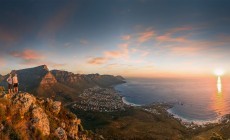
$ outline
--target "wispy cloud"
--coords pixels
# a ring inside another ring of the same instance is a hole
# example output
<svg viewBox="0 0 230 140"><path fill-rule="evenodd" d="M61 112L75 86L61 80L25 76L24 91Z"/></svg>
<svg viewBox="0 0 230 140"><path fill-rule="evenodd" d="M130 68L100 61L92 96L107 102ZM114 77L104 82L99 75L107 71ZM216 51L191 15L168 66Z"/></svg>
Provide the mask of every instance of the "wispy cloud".
<svg viewBox="0 0 230 140"><path fill-rule="evenodd" d="M151 31L147 31L140 33L139 32L139 36L137 40L139 43L142 43L147 41L151 39L154 35L155 34L153 30L149 30Z"/></svg>
<svg viewBox="0 0 230 140"><path fill-rule="evenodd" d="M127 41L131 39L131 35L124 35L126 36L122 36L122 40L123 40Z"/></svg>
<svg viewBox="0 0 230 140"><path fill-rule="evenodd" d="M105 57L110 58L118 58L123 57L128 58L129 56L129 49L128 48L129 44L128 43L125 43L117 45L119 46L119 49L114 51L105 51L104 53Z"/></svg>
<svg viewBox="0 0 230 140"><path fill-rule="evenodd" d="M104 57L92 57L94 58L89 58L87 62L89 63L87 64L92 64L97 65L106 63L108 60L108 58Z"/></svg>
<svg viewBox="0 0 230 140"><path fill-rule="evenodd" d="M172 37L171 34L164 34L166 35L157 36L156 39L157 41L164 42L184 42L188 41L186 37Z"/></svg>
<svg viewBox="0 0 230 140"><path fill-rule="evenodd" d="M38 52L34 50L28 49L24 49L26 50L19 52L21 51L14 51L10 52L10 54L11 56L19 58L25 60L37 60L45 57Z"/></svg>
<svg viewBox="0 0 230 140"><path fill-rule="evenodd" d="M80 39L80 43L83 45L85 45L89 44L89 41L85 39Z"/></svg>

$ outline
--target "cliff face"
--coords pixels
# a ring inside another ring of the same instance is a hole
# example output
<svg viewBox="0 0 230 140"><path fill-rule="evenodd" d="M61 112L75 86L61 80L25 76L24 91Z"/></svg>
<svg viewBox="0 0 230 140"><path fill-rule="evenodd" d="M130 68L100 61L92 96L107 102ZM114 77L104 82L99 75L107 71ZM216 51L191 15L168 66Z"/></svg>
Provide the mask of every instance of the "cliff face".
<svg viewBox="0 0 230 140"><path fill-rule="evenodd" d="M47 73L42 79L40 83L40 87L41 86L45 87L52 86L56 83L57 83L57 81L55 77L53 76L51 72L47 72Z"/></svg>
<svg viewBox="0 0 230 140"><path fill-rule="evenodd" d="M66 110L61 106L61 102L55 101L48 98L44 100L45 99L39 99L28 93L21 93L14 95L4 94L6 95L0 93L0 139L17 139L22 140L49 139L59 139L64 140L71 139L75 140L89 138L83 130L83 128L81 124L81 120L77 118L74 114Z"/></svg>

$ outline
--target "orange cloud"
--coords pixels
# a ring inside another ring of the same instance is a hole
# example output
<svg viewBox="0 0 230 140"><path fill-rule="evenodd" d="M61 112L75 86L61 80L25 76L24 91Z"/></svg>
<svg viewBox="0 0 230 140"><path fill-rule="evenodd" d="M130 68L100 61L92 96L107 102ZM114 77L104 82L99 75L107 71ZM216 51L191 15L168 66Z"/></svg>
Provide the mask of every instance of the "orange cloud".
<svg viewBox="0 0 230 140"><path fill-rule="evenodd" d="M21 52L17 51L15 51L10 53L12 56L20 58L26 60L37 60L43 58L43 56L37 52L33 50L27 49Z"/></svg>
<svg viewBox="0 0 230 140"><path fill-rule="evenodd" d="M169 34L164 34L166 35L157 36L156 39L157 40L161 42L184 42L189 41L184 37L174 37L176 38L173 37Z"/></svg>
<svg viewBox="0 0 230 140"><path fill-rule="evenodd" d="M178 32L185 31L189 31L195 28L191 27L192 26L185 26L183 27L179 27L170 29L169 31L162 35L156 37L156 40L162 42L181 42L179 43L183 42L187 42L188 41L187 38L188 35L177 37L173 37L173 34Z"/></svg>
<svg viewBox="0 0 230 140"><path fill-rule="evenodd" d="M172 50L173 53L182 54L184 54L187 53L185 54L190 53L191 54L192 53L200 51L202 48L194 47L176 47L172 48Z"/></svg>
<svg viewBox="0 0 230 140"><path fill-rule="evenodd" d="M97 57L93 58L90 58L88 61L89 64L94 64L98 65L99 64L103 64L107 62L108 60L108 58L102 57Z"/></svg>
<svg viewBox="0 0 230 140"><path fill-rule="evenodd" d="M153 37L154 36L154 32L152 31L147 31L145 32L139 33L139 36L137 40L139 43L142 43L147 41Z"/></svg>
<svg viewBox="0 0 230 140"><path fill-rule="evenodd" d="M131 39L131 36L129 35L124 35L126 36L122 36L122 40L126 40L126 41Z"/></svg>
<svg viewBox="0 0 230 140"><path fill-rule="evenodd" d="M111 58L127 57L128 57L129 53L129 49L128 48L129 44L127 43L123 43L125 44L120 44L119 47L121 49L114 51L105 51L104 53L106 57Z"/></svg>

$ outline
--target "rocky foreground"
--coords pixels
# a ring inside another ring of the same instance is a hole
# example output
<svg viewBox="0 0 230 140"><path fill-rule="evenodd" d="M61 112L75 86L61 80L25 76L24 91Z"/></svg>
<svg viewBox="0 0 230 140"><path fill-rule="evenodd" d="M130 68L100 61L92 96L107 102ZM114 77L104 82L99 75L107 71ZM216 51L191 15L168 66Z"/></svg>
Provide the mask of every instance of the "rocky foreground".
<svg viewBox="0 0 230 140"><path fill-rule="evenodd" d="M0 139L3 140L13 139L16 140L20 140L51 139L56 139L65 140L69 139L76 140L82 140L91 139L94 135L84 130L81 124L81 120L77 118L74 114L68 111L62 107L61 102L55 101L49 98L45 99L38 98L28 93L19 93L14 95L6 94L1 94L0 97Z"/></svg>

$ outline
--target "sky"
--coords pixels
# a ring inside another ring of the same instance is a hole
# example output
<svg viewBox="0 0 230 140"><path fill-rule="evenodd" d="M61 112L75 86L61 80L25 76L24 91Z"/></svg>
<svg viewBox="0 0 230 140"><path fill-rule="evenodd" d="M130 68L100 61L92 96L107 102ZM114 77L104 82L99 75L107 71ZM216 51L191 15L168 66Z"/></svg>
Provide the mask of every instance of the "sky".
<svg viewBox="0 0 230 140"><path fill-rule="evenodd" d="M198 76L211 75L215 69L220 68L224 69L227 74L230 69L230 25L230 1L226 0L119 0L19 0L0 0L0 74L7 74L13 69L20 69L32 67L45 64L51 69L59 69L83 74L94 73L120 75L127 77L159 77Z"/></svg>

